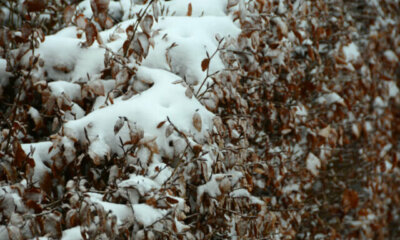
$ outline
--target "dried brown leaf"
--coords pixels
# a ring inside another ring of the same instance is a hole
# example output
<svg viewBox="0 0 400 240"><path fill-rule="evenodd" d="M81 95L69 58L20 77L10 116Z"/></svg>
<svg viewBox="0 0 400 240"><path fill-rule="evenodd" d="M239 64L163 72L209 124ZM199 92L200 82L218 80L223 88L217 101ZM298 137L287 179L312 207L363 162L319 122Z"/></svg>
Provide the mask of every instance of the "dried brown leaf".
<svg viewBox="0 0 400 240"><path fill-rule="evenodd" d="M120 130L123 126L125 122L124 118L122 117L120 117L116 122L114 126L114 134L116 135Z"/></svg>
<svg viewBox="0 0 400 240"><path fill-rule="evenodd" d="M17 143L15 155L14 163L16 167L22 167L25 161L27 156L23 149L22 150L21 144Z"/></svg>
<svg viewBox="0 0 400 240"><path fill-rule="evenodd" d="M192 16L192 5L190 2L188 5L187 15L186 13L187 16Z"/></svg>
<svg viewBox="0 0 400 240"><path fill-rule="evenodd" d="M189 88L191 87L187 87L186 92L185 90L185 94L190 100L193 96L193 93L191 89Z"/></svg>
<svg viewBox="0 0 400 240"><path fill-rule="evenodd" d="M202 150L202 146L198 144L197 143L194 147L193 145L193 152L197 158L198 154L199 155Z"/></svg>
<svg viewBox="0 0 400 240"><path fill-rule="evenodd" d="M85 44L84 42L85 47L88 47L92 45L97 38L98 32L96 27L92 22L88 22L85 27L86 40Z"/></svg>
<svg viewBox="0 0 400 240"><path fill-rule="evenodd" d="M351 189L347 189L343 192L342 197L342 204L344 208L344 211L347 212L351 209L357 208L359 199L358 194L357 192Z"/></svg>
<svg viewBox="0 0 400 240"><path fill-rule="evenodd" d="M165 131L165 135L167 138L171 135L173 135L171 134L175 131L174 130L173 126L169 125L166 129Z"/></svg>
<svg viewBox="0 0 400 240"><path fill-rule="evenodd" d="M193 119L193 125L197 131L201 132L202 128L202 122L200 114L197 111L193 116L192 121Z"/></svg>
<svg viewBox="0 0 400 240"><path fill-rule="evenodd" d="M157 125L157 127L158 129L162 127L166 122L167 121L163 121L161 122Z"/></svg>
<svg viewBox="0 0 400 240"><path fill-rule="evenodd" d="M167 196L166 198L167 202L171 204L176 204L180 202L174 198L170 197Z"/></svg>
<svg viewBox="0 0 400 240"><path fill-rule="evenodd" d="M202 60L201 65L202 71L205 71L207 68L208 70L210 59L208 58L206 58Z"/></svg>
<svg viewBox="0 0 400 240"><path fill-rule="evenodd" d="M72 20L73 16L75 12L75 5L70 5L72 6L67 6L64 10L63 17L64 23L68 25Z"/></svg>
<svg viewBox="0 0 400 240"><path fill-rule="evenodd" d="M105 96L105 92L103 82L100 80L96 80L94 81L90 81L88 84L88 88L89 86L90 91L96 95L101 96Z"/></svg>
<svg viewBox="0 0 400 240"><path fill-rule="evenodd" d="M153 17L150 15L146 15L142 21L141 20L140 26L143 32L149 37L151 32L151 28L153 25L153 21L154 23Z"/></svg>

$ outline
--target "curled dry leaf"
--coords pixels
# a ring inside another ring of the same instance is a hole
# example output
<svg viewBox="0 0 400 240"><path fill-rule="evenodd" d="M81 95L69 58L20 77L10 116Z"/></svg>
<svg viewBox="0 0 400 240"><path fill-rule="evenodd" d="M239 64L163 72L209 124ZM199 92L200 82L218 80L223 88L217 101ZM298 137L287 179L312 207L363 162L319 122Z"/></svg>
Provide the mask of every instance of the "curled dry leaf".
<svg viewBox="0 0 400 240"><path fill-rule="evenodd" d="M33 209L35 213L40 213L42 212L42 208L41 205L40 205L34 201L30 199L26 202L27 207Z"/></svg>
<svg viewBox="0 0 400 240"><path fill-rule="evenodd" d="M171 204L176 204L180 202L174 198L170 197L167 196L166 201L167 199L167 202Z"/></svg>
<svg viewBox="0 0 400 240"><path fill-rule="evenodd" d="M100 13L105 13L107 12L110 1L111 0L91 0L90 3L93 14L96 15Z"/></svg>
<svg viewBox="0 0 400 240"><path fill-rule="evenodd" d="M193 116L192 121L193 119L193 125L197 131L201 132L202 128L202 122L200 114L197 111Z"/></svg>
<svg viewBox="0 0 400 240"><path fill-rule="evenodd" d="M149 37L145 34L141 33L138 33L137 36L139 38L137 38L139 45L141 49L141 51L136 53L139 54L137 55L145 57L147 56L149 51L150 45Z"/></svg>
<svg viewBox="0 0 400 240"><path fill-rule="evenodd" d="M260 174L265 174L265 170L261 168L257 167L256 166L253 170L255 173Z"/></svg>
<svg viewBox="0 0 400 240"><path fill-rule="evenodd" d="M226 193L231 191L231 183L229 179L230 178L225 178L227 177L223 178L219 184L219 188L222 193Z"/></svg>
<svg viewBox="0 0 400 240"><path fill-rule="evenodd" d="M119 118L116 122L114 126L114 134L116 135L120 130L123 126L125 122L124 118L120 117Z"/></svg>
<svg viewBox="0 0 400 240"><path fill-rule="evenodd" d="M52 69L53 68L56 72L57 71L67 74L70 73L73 69L74 66L68 66L61 64L56 64L58 65L53 65Z"/></svg>
<svg viewBox="0 0 400 240"><path fill-rule="evenodd" d="M93 23L89 22L88 22L85 27L86 41L84 44L85 47L88 47L92 45L97 38L98 34L97 28L96 27Z"/></svg>
<svg viewBox="0 0 400 240"><path fill-rule="evenodd" d="M165 131L165 136L168 138L171 134L172 136L172 134L174 131L174 129L172 125L168 125L168 126Z"/></svg>
<svg viewBox="0 0 400 240"><path fill-rule="evenodd" d="M154 154L159 154L159 149L157 144L155 140L155 137L154 139L150 141L145 143L144 145Z"/></svg>
<svg viewBox="0 0 400 240"><path fill-rule="evenodd" d="M236 6L239 2L241 0L228 0L227 8L229 9L230 8Z"/></svg>
<svg viewBox="0 0 400 240"><path fill-rule="evenodd" d="M331 132L332 127L331 129L330 125L328 125L328 126L318 131L318 135L325 138L328 138Z"/></svg>
<svg viewBox="0 0 400 240"><path fill-rule="evenodd" d="M67 6L64 10L63 19L65 23L65 24L69 25L68 24L71 22L75 12L75 5L70 5L72 6Z"/></svg>
<svg viewBox="0 0 400 240"><path fill-rule="evenodd" d="M96 95L101 96L105 96L105 92L103 82L100 80L96 80L92 81L89 81L87 85L90 91Z"/></svg>
<svg viewBox="0 0 400 240"><path fill-rule="evenodd" d="M153 25L153 21L154 23L153 17L150 15L146 15L142 21L141 20L140 26L143 32L144 32L149 38L151 34L151 28Z"/></svg>
<svg viewBox="0 0 400 240"><path fill-rule="evenodd" d="M207 183L210 179L210 177L208 171L208 167L206 163L205 162L201 162L200 167L201 165L201 171L202 175L206 182L207 180Z"/></svg>
<svg viewBox="0 0 400 240"><path fill-rule="evenodd" d="M190 99L193 97L193 93L189 86L186 88L185 95Z"/></svg>
<svg viewBox="0 0 400 240"><path fill-rule="evenodd" d="M122 86L126 84L130 79L131 76L130 75L127 68L124 68L120 70L117 74L115 78L116 78L116 86Z"/></svg>

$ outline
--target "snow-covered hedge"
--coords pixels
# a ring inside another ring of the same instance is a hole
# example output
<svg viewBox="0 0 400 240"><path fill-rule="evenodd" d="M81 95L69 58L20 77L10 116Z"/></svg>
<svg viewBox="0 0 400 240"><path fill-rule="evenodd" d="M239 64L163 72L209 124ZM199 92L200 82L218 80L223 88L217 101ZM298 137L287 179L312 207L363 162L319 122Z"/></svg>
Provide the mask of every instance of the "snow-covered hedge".
<svg viewBox="0 0 400 240"><path fill-rule="evenodd" d="M0 239L204 239L282 239L371 238L400 236L396 223L400 216L399 204L400 110L399 78L400 34L398 1L379 2L254 0L119 0L48 1L34 0L14 0L0 3L0 72Z"/></svg>

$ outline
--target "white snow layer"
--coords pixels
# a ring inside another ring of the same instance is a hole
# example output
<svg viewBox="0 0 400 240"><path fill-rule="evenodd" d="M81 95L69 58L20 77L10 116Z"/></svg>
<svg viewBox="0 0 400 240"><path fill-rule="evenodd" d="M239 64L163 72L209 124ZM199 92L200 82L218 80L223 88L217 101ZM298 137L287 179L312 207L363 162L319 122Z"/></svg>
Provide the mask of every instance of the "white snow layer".
<svg viewBox="0 0 400 240"><path fill-rule="evenodd" d="M172 83L180 78L166 71L144 67L140 67L136 76L139 79L145 79L155 83L151 88L127 100L115 99L114 104L97 110L80 119L68 122L64 125L65 131L83 142L85 138L84 128L86 128L90 141L95 140L92 144L100 145L101 141L109 146L112 152L119 153L123 153L119 145L119 136L124 142L129 140L129 133L128 128L122 128L116 136L114 133L114 126L120 117L125 117L132 123L143 129L145 136L157 136L157 145L166 151L173 151L167 145L168 141L165 135L165 127L156 128L160 122L167 120L167 117L181 130L201 140L208 130L211 129L213 114L210 112L194 98L189 99L185 94L186 88L179 84ZM199 133L192 124L193 115L197 112L202 118L203 127Z"/></svg>
<svg viewBox="0 0 400 240"><path fill-rule="evenodd" d="M357 45L353 42L347 46L343 47L343 52L347 61L355 61L360 57L360 53L359 53Z"/></svg>
<svg viewBox="0 0 400 240"><path fill-rule="evenodd" d="M306 160L306 166L309 171L315 176L317 176L319 174L319 170L321 166L321 164L320 159L316 157L313 153L309 153Z"/></svg>
<svg viewBox="0 0 400 240"><path fill-rule="evenodd" d="M324 94L323 96L319 97L316 101L321 104L325 104L329 105L335 103L342 104L340 105L345 105L344 99L339 95L337 93L333 92L333 93Z"/></svg>
<svg viewBox="0 0 400 240"><path fill-rule="evenodd" d="M145 227L146 227L152 224L163 217L167 214L167 210L157 209L145 204L135 204L134 203L133 208L135 219Z"/></svg>
<svg viewBox="0 0 400 240"><path fill-rule="evenodd" d="M392 62L398 62L399 60L396 54L391 50L386 50L384 53L385 58L389 61Z"/></svg>
<svg viewBox="0 0 400 240"><path fill-rule="evenodd" d="M217 48L219 38L238 37L240 30L233 22L232 18L226 15L227 0L177 0L163 3L169 10L154 23L152 30L154 45L149 51L131 82L134 86L140 81L154 84L149 88L144 90L128 99L117 98L105 107L106 96L98 96L91 112L87 114L77 103L82 100L83 90L82 83L92 86L101 84L106 94L114 89L116 85L115 80L99 80L99 75L104 66L106 49L115 52L121 51L122 45L127 38L125 29L135 22L137 12L146 5L134 4L130 0L110 1L110 13L115 18L121 18L122 22L110 29L99 32L103 43L94 42L90 47L82 47L86 34L74 26L67 27L53 35L47 36L36 52L44 61L44 67L49 80L48 85L53 96L67 98L71 103L72 110L67 112L63 117L64 122L62 130L67 137L62 137L60 142L67 150L63 153L68 163L75 159L73 144L70 138L86 143L85 128L90 142L89 155L94 160L103 161L113 153L122 154L119 138L126 142L129 138L128 122L136 131L143 132L145 140L154 138L160 153L154 153L152 164L149 168L149 174L155 167L163 165L158 155L173 156L175 150L168 145L169 140L178 140L178 133L165 135L169 122L157 129L159 123L168 119L192 141L202 143L212 127L214 115L210 112L193 96L187 96L188 84L197 92L199 87L206 76L206 72L201 70L201 61L207 57L207 51L211 55ZM57 147L49 152L52 142L42 142L22 145L23 150L33 158L35 162L33 181L38 181L49 168L43 163L52 164L51 157L58 152ZM141 195L158 188L171 174L171 169L165 165L166 169L153 180L144 176L131 175L129 179L119 183L119 187L137 190ZM133 204L133 217L146 228L166 215L166 210L157 209L145 204ZM104 202L101 194L89 193L91 200L103 206L105 210L110 211L117 216L119 225L132 216L132 209L126 205ZM214 176L209 182L199 188L199 192L214 195L218 194L220 182ZM80 227L63 230L63 239L81 239ZM210 63L210 73L226 68L217 54ZM76 8L88 17L93 17L89 0L84 0ZM0 80L7 81L5 60L0 60ZM223 176L227 181L236 182L241 177L240 173L233 172ZM116 135L114 131L115 124L124 119L123 125ZM246 192L235 191L233 197L250 196ZM193 117L201 119L200 127L193 124ZM187 16L189 2L192 6L192 16ZM174 146L183 152L184 143ZM27 53L22 61L27 61L31 53ZM184 78L187 84L175 83ZM185 225L178 223L179 229L184 229ZM252 197L250 201L259 202L257 198ZM37 116L32 108L31 116ZM179 200L179 205L184 205L183 200ZM206 160L208 165L213 161ZM205 155L205 160L211 156ZM167 52L170 62L166 57Z"/></svg>

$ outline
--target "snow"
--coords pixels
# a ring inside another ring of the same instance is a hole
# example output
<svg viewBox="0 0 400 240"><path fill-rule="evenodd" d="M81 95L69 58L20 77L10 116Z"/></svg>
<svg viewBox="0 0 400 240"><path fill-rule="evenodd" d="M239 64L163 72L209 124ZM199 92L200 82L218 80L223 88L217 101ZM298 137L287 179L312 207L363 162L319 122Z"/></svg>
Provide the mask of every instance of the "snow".
<svg viewBox="0 0 400 240"><path fill-rule="evenodd" d="M394 81L385 81L385 83L389 91L389 97L398 97L399 95L399 89Z"/></svg>
<svg viewBox="0 0 400 240"><path fill-rule="evenodd" d="M92 141L89 147L89 156L93 159L100 158L98 159L103 159L106 157L110 158L110 147L105 143L103 139L99 138L97 138L93 141Z"/></svg>
<svg viewBox="0 0 400 240"><path fill-rule="evenodd" d="M28 144L22 144L21 146L25 153L34 159L35 164L33 177L32 181L37 184L42 178L46 172L50 172L51 170L43 163L47 162L50 166L52 161L51 158L53 156L59 151L57 150L48 151L53 144L53 143L49 141L47 142L43 142Z"/></svg>
<svg viewBox="0 0 400 240"><path fill-rule="evenodd" d="M5 217L6 216L10 217L13 213L18 212L22 212L25 208L25 206L20 195L17 193L18 189L14 187L12 188L9 186L3 186L1 187L0 188L0 194L2 201L0 206L3 208L2 213ZM26 185L26 181L24 183L25 187Z"/></svg>
<svg viewBox="0 0 400 240"><path fill-rule="evenodd" d="M168 141L163 128L157 129L156 126L161 122L167 120L167 117L182 131L198 140L202 140L205 133L211 129L213 114L210 112L194 98L189 99L185 94L186 88L179 84L172 83L180 78L166 71L144 67L139 67L137 74L137 79L146 79L154 82L154 85L146 91L132 97L128 101L121 98L114 99L115 104L97 110L80 119L67 122L64 126L76 138L84 142L84 128L86 128L90 140L99 139L109 146L112 152L119 153L122 151L119 145L119 136L126 142L129 136L128 129L124 128L115 137L114 130L114 125L121 116L125 117L131 122L142 128L148 136L157 136L157 144L172 155L172 151L167 145ZM197 111L202 117L203 128L201 132L196 131L192 123L192 117ZM152 109L151 113L147 109Z"/></svg>
<svg viewBox="0 0 400 240"><path fill-rule="evenodd" d="M159 68L179 74L180 77L185 77L189 84L200 84L207 74L200 69L202 60L206 58L206 52L213 53L217 47L216 35L236 37L240 31L232 22L229 17L203 16L205 17L170 17L162 19L152 28L159 29L159 33L153 40L158 43L154 48L150 50L149 54L142 64L145 66ZM224 66L218 56L211 60L210 65L210 73L223 69ZM172 48L168 51L168 55L171 59L171 70L168 64L166 58L160 57L166 55L167 49L174 43L178 45ZM195 87L195 92L198 90Z"/></svg>
<svg viewBox="0 0 400 240"><path fill-rule="evenodd" d="M297 106L296 106L292 108L295 112L296 118L296 122L301 122L306 120L308 115L308 112L305 106L301 105Z"/></svg>
<svg viewBox="0 0 400 240"><path fill-rule="evenodd" d="M367 132L369 132L373 131L373 127L370 121L365 121L365 122L364 126Z"/></svg>
<svg viewBox="0 0 400 240"><path fill-rule="evenodd" d="M231 185L235 185L238 180L243 177L241 172L233 171L229 172L231 173L225 174L216 174L212 175L212 177L206 184L202 185L197 188L197 201L200 201L204 193L206 193L211 197L216 197L222 194L220 188L222 188L222 183L227 177L231 183Z"/></svg>
<svg viewBox="0 0 400 240"><path fill-rule="evenodd" d="M314 176L318 176L321 165L320 159L316 157L313 153L309 153L306 160L306 167Z"/></svg>
<svg viewBox="0 0 400 240"><path fill-rule="evenodd" d="M389 143L385 145L382 149L379 155L380 158L383 158L392 147L392 144Z"/></svg>
<svg viewBox="0 0 400 240"><path fill-rule="evenodd" d="M76 38L62 37L56 35L48 36L44 42L40 46L38 53L45 61L45 65L44 69L47 71L49 77L58 80L78 81L81 79L87 80L87 74L92 75L99 72L104 66L104 56L105 50L101 48L96 47L96 43L91 48L81 48L80 44L85 41ZM60 48L60 42L62 42L62 48Z"/></svg>
<svg viewBox="0 0 400 240"><path fill-rule="evenodd" d="M209 193L207 194L211 197L215 197L220 195L221 193L220 191L218 182L213 179L212 180L203 185L198 188L198 196L200 196L202 196L204 192ZM198 197L198 201L199 200L201 199ZM214 177L215 179L215 176Z"/></svg>
<svg viewBox="0 0 400 240"><path fill-rule="evenodd" d="M2 86L4 86L8 85L8 79L11 75L11 73L6 72L7 62L5 59L0 58L0 90Z"/></svg>
<svg viewBox="0 0 400 240"><path fill-rule="evenodd" d="M334 92L326 94L325 94L317 99L316 101L321 104L325 104L330 105L334 103L339 103L337 104L345 105L345 103L342 97L336 93Z"/></svg>
<svg viewBox="0 0 400 240"><path fill-rule="evenodd" d="M156 209L148 205L144 204L134 204L133 207L134 215L135 219L145 227L147 227L151 225L162 218L167 214L167 210Z"/></svg>
<svg viewBox="0 0 400 240"><path fill-rule="evenodd" d="M79 240L83 239L81 233L80 226L77 226L63 231L62 236L62 240Z"/></svg>
<svg viewBox="0 0 400 240"><path fill-rule="evenodd" d="M74 103L73 103L71 105L71 110L66 112L63 117L63 120L67 121L69 120L73 120L82 118L85 114L85 112L78 104Z"/></svg>
<svg viewBox="0 0 400 240"><path fill-rule="evenodd" d="M249 199L251 203L256 204L261 204L265 203L258 198L253 196L249 193L247 189L238 189L233 191L229 194L230 197L235 198L239 198L244 197Z"/></svg>
<svg viewBox="0 0 400 240"><path fill-rule="evenodd" d="M278 27L283 35L287 35L288 31L287 25L284 23L280 17L276 17L271 20L274 22L278 25Z"/></svg>
<svg viewBox="0 0 400 240"><path fill-rule="evenodd" d="M390 62L392 62L397 63L399 60L395 53L391 50L386 50L384 53L385 58Z"/></svg>
<svg viewBox="0 0 400 240"><path fill-rule="evenodd" d="M176 16L185 16L187 13L188 4L191 3L192 5L192 16L197 17L205 15L210 16L226 16L226 11L225 13L226 5L226 1L204 0L176 0L173 2L166 2L164 6L169 7L170 11L171 12L175 13Z"/></svg>
<svg viewBox="0 0 400 240"><path fill-rule="evenodd" d="M158 68L177 73L182 77L186 77L190 84L201 82L207 73L201 71L200 63L206 56L206 51L212 53L217 47L216 35L236 37L241 31L225 13L226 1L192 1L192 17L186 17L188 2L183 0L165 4L174 16L161 17L153 26L158 32L153 40L157 43L143 62L143 66ZM87 76L92 76L100 72L104 65L104 59L105 47L115 51L119 50L126 39L125 29L136 20L134 19L128 19L117 26L99 33L103 41L106 41L104 46L99 46L96 41L90 48L82 48L81 45L84 41L85 37L77 38L76 34L80 31L75 27L68 27L51 36L47 36L45 40L37 51L45 60L45 69L50 77L56 80L77 81L88 81ZM131 4L125 1L121 3L110 1L110 8L114 11L122 11L129 8ZM212 60L210 73L220 70L224 67L218 56ZM88 17L92 16L89 0L80 3L78 7ZM167 47L176 42L177 46L169 51L172 65L170 70L165 57ZM139 11L144 5L133 6L133 12ZM64 43L60 49L59 42Z"/></svg>
<svg viewBox="0 0 400 240"><path fill-rule="evenodd" d="M37 109L36 109L33 107L29 107L28 113L35 122L35 123L41 119L40 114Z"/></svg>
<svg viewBox="0 0 400 240"><path fill-rule="evenodd" d="M107 212L111 211L117 218L118 224L121 224L128 221L133 218L132 211L129 206L121 204L112 203L108 202L102 200L103 195L102 194L94 193L88 193L89 197L90 195L90 200L95 203L99 203L104 209Z"/></svg>
<svg viewBox="0 0 400 240"><path fill-rule="evenodd" d="M61 96L64 94L74 101L82 99L81 98L81 87L79 84L67 82L68 81L53 81L55 82L51 82L48 84L51 91L54 96Z"/></svg>
<svg viewBox="0 0 400 240"><path fill-rule="evenodd" d="M142 176L135 175L131 175L129 179L125 180L120 183L119 182L119 187L128 188L134 188L139 191L140 194L143 195L148 192L152 190L156 190L160 188L160 185L154 181L146 177Z"/></svg>
<svg viewBox="0 0 400 240"><path fill-rule="evenodd" d="M292 13L306 12L313 7L308 1L295 0L292 7L287 8L287 1L280 0L270 4L263 5L263 1L240 1L239 5L232 8L232 17L227 13L227 4L237 0L190 0L156 1L157 8L162 10L150 28L140 24L137 32L149 34L149 53L140 60L122 57L122 46L127 38L126 29L137 21L138 13L146 7L142 0L110 0L108 14L119 23L109 29L98 28L100 40L89 46L84 45L86 34L81 26L69 26L46 38L34 52L43 59L45 73L40 79L41 85L58 105L66 104L69 110L58 108L62 115L60 119L61 129L46 138L52 141L22 144L22 150L35 161L31 178L18 184L26 186L32 181L35 187L47 173L55 174L57 170L77 159L89 162L90 171L107 161L104 172L109 175L107 187L92 186L84 191L85 201L115 215L119 226L132 224L132 230L137 232L136 237L150 229L152 224L163 218L173 221L179 233L184 232L188 227L183 220L185 214L194 210L192 202L201 201L206 193L215 204L224 195L264 206L268 202L251 195L251 186L253 182L260 188L266 187L264 174L277 174L273 177L282 188L282 193L300 202L302 188L311 188L312 180L305 186L290 179L288 173L293 170L286 166L294 158L303 160L306 153L303 147L307 140L302 139L290 146L275 146L268 134L260 133L257 139L267 144L265 152L275 156L270 163L260 162L254 156L254 162L239 162L224 141L238 140L244 149L238 152L244 155L249 153L257 155L265 150L248 147L247 133L240 132L247 127L229 125L229 136L220 134L221 142L208 136L217 136L213 123L220 118L204 106L204 101L200 102L196 94L205 90L208 83L214 82L206 75L229 68L238 68L248 73L247 66L236 63L230 65L218 52L211 60L207 71L202 70L202 61L218 49L219 39L225 38L222 44L236 41L241 32L239 21L252 22L251 11L240 11L241 8L251 8L260 4L269 9L263 20L271 24L272 30L278 30L284 36L277 42L273 39L267 41L263 54L267 61L281 66L268 66L260 76L267 84L280 86L282 75L288 82L295 81L295 74L303 75L303 64L294 72L285 65L292 61L290 52L305 55L315 50L331 57L331 44L317 43L328 35L315 18L299 20ZM318 176L322 165L330 156L329 143L343 145L342 133L334 122L328 122L321 127L297 129L294 134L308 134L326 139L318 155L309 152L304 162L306 169L314 176ZM346 106L352 102L351 95L338 85L326 77L325 86L315 102L337 109L338 105ZM296 103L287 103L292 107L288 121L295 118L295 125L281 130L282 135L288 134L308 120L313 126L313 105L296 98ZM347 70L359 69L355 63L362 64L360 47L366 45L360 40L345 45L337 44L332 57L344 58ZM371 98L378 113L382 113L392 100L397 103L399 99L398 81L381 81L386 88ZM15 187L0 187L0 195L7 195L4 200L9 206L5 213L12 216L14 210L22 212L23 202ZM359 121L362 116L349 114L347 119L355 136L359 137L364 129L368 132L381 127L372 120ZM384 48L379 56L394 69L399 60L399 49L392 50ZM83 0L77 5L77 12L81 12L93 22L96 17L92 11L91 0ZM116 60L124 70L115 75L102 72L109 58ZM0 98L3 85L7 85L10 74L6 72L7 65L5 59L0 59ZM63 231L62 239L82 239L80 226ZM201 171L201 178L198 183L186 186L184 181L190 177L191 170ZM378 156L389 159L395 147L385 142ZM271 105L271 124L282 120L285 114ZM31 106L27 112L37 126L42 120L39 111ZM240 220L226 213L227 224L232 224L232 235L239 235L235 227ZM233 95L221 88L216 90L219 95L248 104L245 100ZM372 70L364 66L361 71L365 81L371 80ZM257 166L257 176L244 176L242 172L253 169L246 164ZM285 166L268 169L273 171L264 173L267 164L281 163L278 159L284 161ZM322 72L319 65L306 70L312 77ZM377 18L376 26L397 23L392 20ZM227 88L242 87L242 78L227 81L233 84ZM193 153L185 150L195 146L201 146L201 153L192 157ZM71 192L76 179L66 175L69 182L66 189ZM282 199L274 196L270 199L272 206L281 205ZM321 38L312 38L308 31L311 26ZM7 238L6 227L0 226L0 237ZM261 38L255 30L250 41L257 42ZM289 26L286 15L300 21ZM197 199L192 200L187 191L197 191ZM283 226L288 227L291 223L277 215ZM386 173L393 167L389 160L385 160ZM127 162L128 168L120 167L119 158ZM257 94L256 87L251 86L247 94ZM139 136L138 142L128 143L132 136ZM133 146L137 147L134 152L127 154L126 149ZM330 17L330 21L339 24L338 20L343 18ZM248 40L244 36L239 39L239 45ZM28 52L22 60L26 62L32 52ZM55 189L61 197L65 190ZM240 54L234 53L232 58L241 58ZM247 55L249 62L258 60ZM339 75L342 66L335 65ZM85 176L79 176L77 181L84 181ZM276 231L275 238L284 236ZM314 237L322 239L326 236L321 234ZM379 7L378 1L368 1L374 4ZM352 32L348 39L355 39ZM317 55L317 61L325 60ZM149 12L158 11L150 7ZM141 226L134 225L136 220ZM236 15L245 15L238 19ZM171 200L166 205L165 199Z"/></svg>
<svg viewBox="0 0 400 240"><path fill-rule="evenodd" d="M167 137L165 133L166 125L158 130L155 126L169 118L176 127L190 138L200 143L205 141L205 137L211 129L213 116L196 98L188 98L185 93L189 87L184 84L172 84L177 81L184 78L188 84L192 86L195 93L206 76L200 66L207 53L213 53L217 48L216 34L222 37L237 37L240 30L225 13L226 1L191 1L192 9L192 17L187 17L188 2L182 0L165 3L172 15L160 17L153 27L156 32L153 36L155 44L132 79L134 88L140 89L141 82L155 83L150 89L142 88L140 93L126 100L121 97L114 99L114 104L106 101L108 93L115 88L115 80L97 80L97 76L104 65L106 48L117 53L126 39L125 29L135 22L135 14L145 5L131 5L130 1L115 2L110 0L110 12L114 17L120 14L124 21L110 29L98 32L105 44L101 46L96 42L91 46L86 48L82 47L86 34L74 26L67 27L57 33L46 38L37 51L45 63L44 67L49 79L53 80L48 85L53 96L66 98L71 101L71 110L65 112L62 120L66 121L61 131L73 139L86 142L85 130L87 131L90 143L88 152L95 164L99 164L114 153L123 154L122 149L119 145L119 138L126 142L129 138L129 130L126 123L118 134L114 134L114 126L120 117L125 117L129 123L144 132L147 139L155 137L160 154L170 157L184 150L186 144L179 141L176 132ZM86 82L90 88L104 88L104 96L98 96L90 113L85 116L85 111L78 105L87 89L82 89L81 84ZM43 164L45 158L34 156L36 164L34 176L36 181L48 170ZM210 62L210 74L226 68L217 54ZM93 17L89 0L80 3L78 7L86 17ZM195 114L201 115L201 131L197 131L192 120ZM169 167L156 178L159 183L166 180L171 173ZM74 151L68 150L63 154L69 163L74 157ZM62 143L66 149L74 143L64 137ZM142 159L151 156L147 149L140 151ZM161 163L157 153L152 156L156 164ZM171 139L175 143L174 149L167 145ZM33 117L37 117L32 108L30 112ZM211 166L212 160L207 160L207 165ZM25 56L24 61L28 59L30 52ZM164 56L168 53L169 61ZM169 50L172 44L177 45ZM129 15L134 16L129 20ZM27 151L30 145L26 145Z"/></svg>
<svg viewBox="0 0 400 240"><path fill-rule="evenodd" d="M343 47L343 52L347 61L351 62L352 61L356 61L360 56L360 54L357 45L353 42L348 45Z"/></svg>
<svg viewBox="0 0 400 240"><path fill-rule="evenodd" d="M183 232L190 229L190 227L184 224L183 224L175 218L175 224L178 231L179 232Z"/></svg>
<svg viewBox="0 0 400 240"><path fill-rule="evenodd" d="M382 113L382 109L379 109L380 108L384 108L386 105L385 101L380 97L379 96L375 98L374 103L373 102L374 107L378 108L378 111L378 112Z"/></svg>

